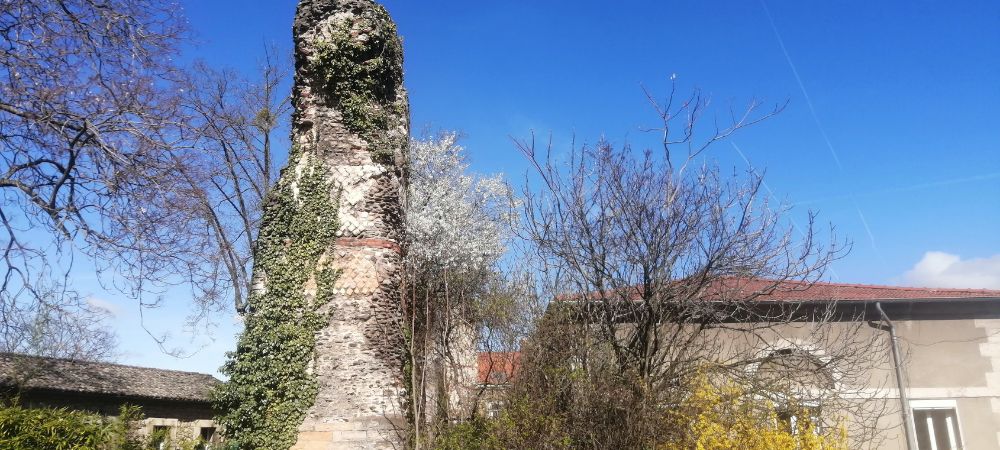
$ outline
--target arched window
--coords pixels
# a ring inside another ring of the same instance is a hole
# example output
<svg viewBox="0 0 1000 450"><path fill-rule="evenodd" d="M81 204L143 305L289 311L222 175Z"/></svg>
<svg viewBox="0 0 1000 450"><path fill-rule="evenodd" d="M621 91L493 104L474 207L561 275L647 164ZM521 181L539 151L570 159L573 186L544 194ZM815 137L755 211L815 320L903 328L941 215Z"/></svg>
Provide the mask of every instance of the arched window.
<svg viewBox="0 0 1000 450"><path fill-rule="evenodd" d="M792 393L804 390L831 389L835 387L835 381L831 370L828 364L807 350L795 348L784 348L771 353L762 360L757 368L757 375L760 380L776 388L786 387L792 389Z"/></svg>
<svg viewBox="0 0 1000 450"><path fill-rule="evenodd" d="M807 350L796 348L784 348L773 352L763 358L757 368L756 375L757 383L761 393L775 401L778 412L778 419L788 431L795 433L810 428L815 433L820 433L823 426L821 417L822 391L835 388L835 380L828 364Z"/></svg>

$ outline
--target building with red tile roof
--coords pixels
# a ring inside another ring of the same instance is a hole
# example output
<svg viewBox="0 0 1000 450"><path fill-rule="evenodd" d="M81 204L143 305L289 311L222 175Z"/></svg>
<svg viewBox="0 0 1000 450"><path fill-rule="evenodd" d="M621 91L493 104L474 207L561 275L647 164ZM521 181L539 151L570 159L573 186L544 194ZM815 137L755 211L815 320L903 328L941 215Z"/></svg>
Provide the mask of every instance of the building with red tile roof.
<svg viewBox="0 0 1000 450"><path fill-rule="evenodd" d="M478 383L485 386L492 385L504 385L513 381L521 362L521 352L480 352L478 356L477 366L478 370Z"/></svg>
<svg viewBox="0 0 1000 450"><path fill-rule="evenodd" d="M777 324L768 324L767 333L755 334L758 343L771 351L765 359L786 352L806 350L820 360L825 350L822 343L810 342L802 330L813 325L833 328L832 337L845 330L880 337L880 348L872 348L871 379L857 378L847 390L869 396L867 401L880 402L887 412L880 449L907 449L907 433L913 443L909 450L1000 449L1000 290L912 287L822 282L779 281L751 278L727 277L700 284L677 282L676 287L669 285L660 293L667 303L692 299L719 304L717 311L733 313L718 320L734 325L722 328L739 328L740 321L750 326L761 318L775 317ZM550 306L568 307L585 314L626 323L638 315L632 305L644 297L640 288L629 291L612 291L582 295L563 295L556 297ZM789 315L757 314L746 311L795 311ZM834 311L831 315L809 313L812 311ZM821 325L815 323L817 316L828 322ZM870 384L871 380L880 377L883 382ZM885 356L897 353L898 359Z"/></svg>

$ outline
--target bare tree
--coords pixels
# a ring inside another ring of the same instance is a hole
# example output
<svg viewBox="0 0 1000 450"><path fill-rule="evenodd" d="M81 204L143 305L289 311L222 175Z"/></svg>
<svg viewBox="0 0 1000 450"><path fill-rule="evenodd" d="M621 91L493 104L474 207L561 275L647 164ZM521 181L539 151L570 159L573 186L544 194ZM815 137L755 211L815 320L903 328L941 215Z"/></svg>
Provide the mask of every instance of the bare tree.
<svg viewBox="0 0 1000 450"><path fill-rule="evenodd" d="M604 141L570 149L565 159L554 158L552 145L539 149L533 139L515 142L534 167L535 185L527 183L524 190L523 237L532 244L541 284L553 301L537 334L526 349L523 378L517 384L526 398L543 399L552 416L562 418L559 427L570 430L576 448L648 448L669 439L660 422L665 406L680 404L690 392L689 383L705 372L753 386L754 396L766 393L789 400L791 386L765 382L765 373L777 367L807 369L812 381L823 379L821 374L836 373L840 380L863 378L877 361L869 352L880 336L869 331L861 316L846 317L833 303L810 309L798 304L765 301L777 292L805 290L824 275L829 263L844 253L833 234L821 241L810 215L807 227L797 231L785 216L787 208L762 194L762 178L754 172L725 175L706 155L711 145L782 111L782 104L766 110L755 99L744 109L730 110L726 121L702 122L710 100L696 91L688 97L677 97L675 87L663 102L648 96L659 119L658 125L647 130L658 135L659 148L639 152ZM809 366L794 356L807 347L823 348L823 359ZM847 394L839 405L861 414L856 395L867 391L859 388ZM835 397L831 386L808 384L808 393L822 392L824 400Z"/></svg>
<svg viewBox="0 0 1000 450"><path fill-rule="evenodd" d="M167 175L177 169L172 148L177 137L176 98L170 85L177 73L170 61L184 32L182 23L175 19L175 5L158 1L6 0L0 6L0 218L3 276L0 286L4 312L23 310L25 305L51 303L50 286L65 285L73 253L79 250L96 257L107 253L136 255L145 252L151 243L165 244L174 237L159 235L147 224L171 218L168 196L157 193L173 191Z"/></svg>
<svg viewBox="0 0 1000 450"><path fill-rule="evenodd" d="M113 360L116 356L117 343L114 333L105 325L105 320L113 313L78 293L63 286L40 283L34 283L35 292L22 291L26 298L5 299L0 303L4 309L2 316L5 322L0 328L0 351L52 357L92 360ZM8 296L11 292L0 292L0 296Z"/></svg>
<svg viewBox="0 0 1000 450"><path fill-rule="evenodd" d="M203 63L196 64L183 84L181 105L189 119L186 123L190 147L196 150L180 175L190 195L182 207L192 213L196 226L188 236L189 258L176 261L171 272L181 274L194 291L194 297L203 313L233 307L238 314L244 314L251 285L252 251L262 215L261 205L277 179L276 152L288 148L287 122L291 109L287 83L289 79L288 58L273 48L266 48L257 78L249 80L232 71L217 71ZM191 229L185 224L177 233Z"/></svg>
<svg viewBox="0 0 1000 450"><path fill-rule="evenodd" d="M174 63L187 33L175 3L146 0L5 0L0 11L0 221L3 277L0 292L5 312L42 304L46 286L67 286L74 259L81 255L94 264L106 286L138 299L143 307L157 306L165 289L188 286L195 301L192 322L212 317L210 313L232 309L242 312L249 287L249 265L262 202L275 178L275 149L287 148L287 138L281 135L290 109L287 92L287 60L270 49L266 52L259 80L250 81L231 71L218 71L201 62L185 71Z"/></svg>
<svg viewBox="0 0 1000 450"><path fill-rule="evenodd" d="M184 71L176 83L179 137L172 150L173 170L166 176L171 190L159 192L153 202L169 201L170 214L151 218L147 226L157 230L128 236L137 242L144 238L142 251L102 255L136 298L178 285L191 289L193 303L190 324L215 321L218 312L233 311L243 315L251 285L252 252L262 214L261 206L277 177L277 162L288 147L287 122L291 109L287 83L289 79L288 58L272 47L267 47L255 78L247 78L232 70L217 70L200 61ZM158 299L142 302L146 306L158 306Z"/></svg>

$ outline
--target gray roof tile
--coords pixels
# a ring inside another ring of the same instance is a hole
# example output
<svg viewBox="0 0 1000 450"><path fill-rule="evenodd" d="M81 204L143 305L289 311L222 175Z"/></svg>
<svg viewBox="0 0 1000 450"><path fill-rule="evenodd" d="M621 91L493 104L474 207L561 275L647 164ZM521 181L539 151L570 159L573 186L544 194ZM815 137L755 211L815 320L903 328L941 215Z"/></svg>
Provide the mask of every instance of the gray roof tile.
<svg viewBox="0 0 1000 450"><path fill-rule="evenodd" d="M51 390L69 392L158 399L209 402L211 389L221 382L211 375L198 373L139 367L107 363L30 356L10 353L0 353L0 386L14 387L19 385L22 390Z"/></svg>

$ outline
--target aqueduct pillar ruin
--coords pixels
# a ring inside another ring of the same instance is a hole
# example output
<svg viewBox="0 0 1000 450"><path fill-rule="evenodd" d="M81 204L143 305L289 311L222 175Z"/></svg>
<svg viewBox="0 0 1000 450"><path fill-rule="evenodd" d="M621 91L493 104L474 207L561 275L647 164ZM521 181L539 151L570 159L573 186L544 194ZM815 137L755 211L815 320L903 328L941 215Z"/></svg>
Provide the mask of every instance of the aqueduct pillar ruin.
<svg viewBox="0 0 1000 450"><path fill-rule="evenodd" d="M294 24L295 64L293 139L300 158L311 158L329 170L332 195L338 208L338 235L326 256L338 273L333 290L329 323L317 336L313 371L319 383L319 393L300 427L296 449L390 449L399 439L397 429L404 426L401 398L402 390L402 337L399 323L402 215L409 119L407 94L402 86L402 50L395 26L383 7L371 0L300 0Z"/></svg>

